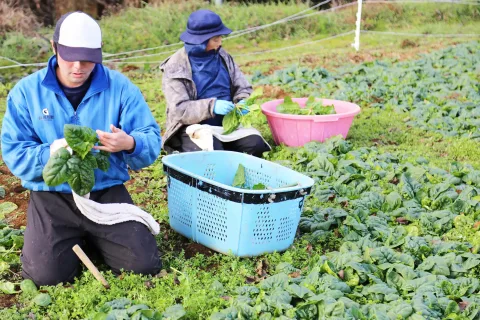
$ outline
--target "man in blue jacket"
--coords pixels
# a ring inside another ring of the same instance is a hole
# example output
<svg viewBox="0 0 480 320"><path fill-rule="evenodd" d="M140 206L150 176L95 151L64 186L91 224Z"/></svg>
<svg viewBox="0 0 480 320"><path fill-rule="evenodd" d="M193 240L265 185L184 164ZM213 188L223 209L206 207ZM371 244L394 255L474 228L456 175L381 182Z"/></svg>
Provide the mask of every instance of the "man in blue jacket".
<svg viewBox="0 0 480 320"><path fill-rule="evenodd" d="M86 126L96 130L102 145L94 148L111 152L110 169L106 172L95 170L95 184L89 198L99 203L133 203L131 198L123 183L129 179L128 167L137 170L152 164L159 155L161 143L160 131L139 89L130 82L125 76L102 65L101 31L97 22L85 13L71 12L61 17L57 23L52 43L55 56L50 57L47 67L19 81L9 94L7 100L7 110L4 117L1 137L3 159L13 174L21 179L24 187L31 190L23 248L21 258L24 277L32 279L37 285L54 285L61 282L72 282L80 270L80 262L71 248L76 244L95 247L115 273L119 273L120 269L145 274L155 274L160 270L161 264L155 239L144 224L132 221L111 225L100 225L84 217L76 206L67 182L55 187L48 187L42 179L42 171L51 155L60 148L68 146L62 134L65 123Z"/></svg>

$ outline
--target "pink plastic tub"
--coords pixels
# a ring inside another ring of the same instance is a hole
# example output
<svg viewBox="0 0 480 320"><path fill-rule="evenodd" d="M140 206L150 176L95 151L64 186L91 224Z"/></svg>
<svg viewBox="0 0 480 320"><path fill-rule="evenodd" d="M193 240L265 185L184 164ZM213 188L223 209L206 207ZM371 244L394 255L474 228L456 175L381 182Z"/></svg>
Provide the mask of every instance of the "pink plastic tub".
<svg viewBox="0 0 480 320"><path fill-rule="evenodd" d="M311 141L325 141L327 138L341 134L346 139L350 127L354 118L360 111L360 107L352 103L338 100L320 99L316 100L322 100L324 105L334 105L337 114L331 115L319 115L309 116L284 114L276 112L276 106L284 102L282 98L264 103L261 107L262 111L266 116L274 139L277 144L283 144L294 147L301 146ZM292 100L304 106L308 98L293 98Z"/></svg>

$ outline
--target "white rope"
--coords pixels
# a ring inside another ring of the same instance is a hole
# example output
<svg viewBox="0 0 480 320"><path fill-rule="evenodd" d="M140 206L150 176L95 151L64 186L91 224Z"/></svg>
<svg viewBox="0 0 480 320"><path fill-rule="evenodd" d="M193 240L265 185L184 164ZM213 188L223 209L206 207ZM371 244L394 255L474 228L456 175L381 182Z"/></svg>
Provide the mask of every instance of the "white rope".
<svg viewBox="0 0 480 320"><path fill-rule="evenodd" d="M325 1L287 17L281 19L272 23L251 28L244 29L232 32L232 34L237 33L233 36L225 37L224 40L226 40L255 32L269 27L275 25L286 22L295 20L302 19L309 16L318 14L320 13L333 11L334 8L305 15L301 16L300 15L305 12L312 10L320 6L331 2L333 0L327 0ZM149 51L158 49L163 48L176 46L184 43L179 41L178 43L142 49L128 51L117 53L104 53L103 56L109 58L116 56ZM153 54L136 56L123 58L117 58L105 60L104 62L120 61L140 58L141 57L146 57L157 56L169 53L175 52L177 50L172 50ZM13 61L11 61L17 64L17 66L28 66L32 64L23 64ZM335 8L339 8L346 7L353 4L346 4ZM0 67L0 69L5 69L7 68ZM7 66L10 67L16 67L14 66Z"/></svg>
<svg viewBox="0 0 480 320"><path fill-rule="evenodd" d="M354 30L347 32L333 36L312 41L310 41L294 45L275 49L255 52L233 55L233 57L239 57L253 55L263 54L272 52L288 50L289 49L304 46L309 44L316 43L329 40L336 38L342 37L346 35L353 34ZM127 63L132 64L130 63L141 64L147 64L147 63L151 64L160 63L164 61L150 61L134 62L112 61L108 61L111 63Z"/></svg>
<svg viewBox="0 0 480 320"><path fill-rule="evenodd" d="M263 25L264 28L281 23L285 22L300 15L305 12L312 10L320 6L331 2L333 0L327 0L309 8L303 10L295 14L286 17L269 24ZM182 42L177 42L177 43L166 45L149 48L122 52L111 54L103 54L107 57L110 57L129 54L134 53L149 51L179 45L184 43ZM246 33L254 32L250 30L261 30L257 28L262 27L262 26L255 27L234 31L230 34ZM231 38L231 37L225 37L224 41L225 40Z"/></svg>
<svg viewBox="0 0 480 320"><path fill-rule="evenodd" d="M241 30L235 31L234 31L230 34L236 36L240 33L251 33L249 32L260 30L271 26L290 21L294 20L294 19L299 17L303 13L314 9L322 5L330 3L333 0L327 0L325 1L320 3L297 13L281 19L267 24L253 27ZM225 39L232 38L232 36L230 36L225 38Z"/></svg>
<svg viewBox="0 0 480 320"><path fill-rule="evenodd" d="M357 4L357 1L350 3L325 10L303 15L300 14L313 9L321 5L331 2L331 0L326 0L326 1L292 15L271 23L247 29L236 31L234 35L225 38L224 40L231 39L258 31L280 23L294 21L308 17L334 11ZM470 2L466 0L457 1L459 0L367 0L363 3L369 4L370 3L446 3L457 4L480 5L480 2ZM107 53L103 55L106 57L112 57L125 54L143 52L162 48L175 46L184 43L179 41L178 43L143 49L135 50L112 54ZM103 60L104 62L117 63L125 60L136 59L142 57L146 57L157 56L174 52L177 50L172 50L153 54L114 59ZM16 65L8 66L1 66L0 69L6 69L18 67L40 66L44 66L48 63L29 63L23 64L12 59L0 56L0 58L10 61ZM430 35L428 36L448 37L453 37L457 36L464 37L472 37L479 36L474 34L457 35L451 34L453 35ZM423 34L395 33L390 33L395 35L427 36ZM246 54L244 55L253 55L271 51L263 51ZM383 32L361 30L364 33L381 33ZM279 49L275 49L272 51L287 50L282 48L281 48ZM316 40L312 42L308 42L305 44L317 42Z"/></svg>
<svg viewBox="0 0 480 320"><path fill-rule="evenodd" d="M104 62L119 61L134 59L142 58L147 57L157 56L175 52L179 49L175 49L175 50L166 51L158 53L153 54L149 54L145 55L128 57L122 58L116 58L105 60L104 61Z"/></svg>
<svg viewBox="0 0 480 320"><path fill-rule="evenodd" d="M350 3L349 3L325 10L320 11L295 17L281 23L285 22L289 22L299 20L304 18L327 13L332 12L336 10L348 7L355 5L357 2L357 1ZM248 34L270 27L274 25L279 24L279 22L275 22L273 23L252 28L248 31L247 31L227 37L223 40L227 40L231 39Z"/></svg>
<svg viewBox="0 0 480 320"><path fill-rule="evenodd" d="M9 61L18 65L21 65L21 63L12 59L8 58L9 57L0 56L1 59L5 59L5 60Z"/></svg>
<svg viewBox="0 0 480 320"><path fill-rule="evenodd" d="M177 42L177 43L166 45L165 45L154 47L144 49L140 49L136 50L122 52L111 54L105 54L102 56L108 57L112 57L121 55L125 55L133 53L143 52L150 51L162 48L170 47L175 46L177 46L184 43L182 42Z"/></svg>
<svg viewBox="0 0 480 320"><path fill-rule="evenodd" d="M325 10L305 15L300 15L303 13L315 9L320 6L331 2L333 0L327 0L325 1L287 17L281 19L271 23L250 28L233 31L229 37L225 37L225 40L235 38L241 35L247 34L270 27L271 26L286 22L293 21L301 19L326 12L330 12L342 8L351 6L357 3L357 1ZM374 0L368 1L368 0L364 3L446 3L479 5L480 3L470 2L467 0L462 1L452 0ZM148 48L114 53L104 53L104 57L110 57L150 51L158 49L182 45L184 42L178 42L176 43Z"/></svg>
<svg viewBox="0 0 480 320"><path fill-rule="evenodd" d="M0 69L6 69L20 67L40 66L45 66L48 64L45 62L41 63L32 63L22 64L6 66L1 66Z"/></svg>
<svg viewBox="0 0 480 320"><path fill-rule="evenodd" d="M390 35L409 36L449 38L450 37L480 37L480 34L429 34L407 33L389 32L387 31L383 32L379 31L361 30L362 33L367 33L383 35ZM354 30L348 32L329 37L285 47L270 50L260 51L242 54L233 55L234 57L238 57L263 54L267 53L287 50L293 48L304 46L309 44L316 43L340 37L351 34L355 32ZM119 59L113 59L103 61L112 64L119 64L123 63L130 64L153 64L162 63L164 60L158 61L126 61ZM21 64L21 66L44 66L48 63L34 63L32 64ZM0 67L0 69L5 69L10 68L17 67L17 64L12 66L8 66Z"/></svg>
<svg viewBox="0 0 480 320"><path fill-rule="evenodd" d="M429 34L409 33L404 33L392 32L384 31L386 32L379 31L361 30L362 33L380 34L389 35L410 36L429 37L449 38L450 37L480 37L480 34Z"/></svg>
<svg viewBox="0 0 480 320"><path fill-rule="evenodd" d="M254 52L235 55L233 55L233 57L237 57L262 54L273 52L288 50L289 49L304 46L309 44L316 43L341 37L351 34L355 32L355 30L352 30L347 32L333 36L312 41L310 41L294 45L275 49Z"/></svg>
<svg viewBox="0 0 480 320"><path fill-rule="evenodd" d="M163 60L157 60L155 61L106 61L110 64L120 64L122 63L131 65L132 64L152 64L161 63L165 61Z"/></svg>

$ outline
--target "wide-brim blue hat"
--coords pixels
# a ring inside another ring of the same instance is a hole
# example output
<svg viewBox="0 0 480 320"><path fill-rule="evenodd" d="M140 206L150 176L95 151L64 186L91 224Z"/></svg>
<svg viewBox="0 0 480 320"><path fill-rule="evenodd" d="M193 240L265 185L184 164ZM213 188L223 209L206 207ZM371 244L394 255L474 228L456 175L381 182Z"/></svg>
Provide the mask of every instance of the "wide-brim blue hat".
<svg viewBox="0 0 480 320"><path fill-rule="evenodd" d="M213 37L221 35L226 35L231 34L232 30L226 27L223 23L219 15L212 11L204 9L202 9L194 12L190 15L187 24L187 29L181 34L180 39L184 42L192 44L199 44L203 43Z"/></svg>

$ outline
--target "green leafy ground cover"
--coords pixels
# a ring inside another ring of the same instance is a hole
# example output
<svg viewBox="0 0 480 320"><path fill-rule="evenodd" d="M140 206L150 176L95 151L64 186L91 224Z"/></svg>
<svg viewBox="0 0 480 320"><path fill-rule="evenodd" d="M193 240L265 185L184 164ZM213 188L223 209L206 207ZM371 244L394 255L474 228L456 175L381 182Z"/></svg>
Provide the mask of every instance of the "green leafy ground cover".
<svg viewBox="0 0 480 320"><path fill-rule="evenodd" d="M183 304L184 318L244 319L315 319L475 319L479 313L479 284L478 277L480 234L477 223L480 212L480 166L464 164L448 157L443 161L434 158L430 149L421 157L415 149L417 145L406 138L418 132L389 133L395 148L410 144L412 150L389 150L392 146L379 144L376 148L368 138L380 136L377 131L389 131L396 123L388 113L394 110L389 107L366 109L352 129L351 142L335 138L324 144L312 143L298 149L278 147L266 156L268 160L276 161L313 177L316 181L312 196L308 199L300 225L301 235L290 249L281 254L272 254L250 259L243 259L215 254L199 254L189 259L174 253L172 246L182 238L166 230L171 239L158 239L164 253L165 272L154 278L126 274L118 279L107 271L105 275L113 288L106 293L87 271L72 287L46 287L53 302L45 307L30 302L34 298L21 292L18 306L1 311L0 315L14 318L13 314L25 315L31 313L57 319L105 317L109 314L126 314L131 306L145 304L150 311L145 311L145 319L154 319L155 313L159 318L170 305ZM133 196L137 204L156 196L163 187L161 167L158 163L137 176L139 186L154 175L151 190ZM160 209L160 200L147 206L158 220L167 221L167 213ZM117 309L104 307L123 297L130 299L131 303ZM417 128L424 139L439 139L437 135ZM373 133L367 138L362 132L367 126ZM479 144L469 139L472 148ZM405 110L397 114L404 116Z"/></svg>
<svg viewBox="0 0 480 320"><path fill-rule="evenodd" d="M332 73L323 68L310 69L296 66L280 70L269 76L259 74L253 75L253 81L258 84L266 84L285 87L288 91L293 92L299 97L314 93L320 96L358 103L362 107L391 108L396 111L409 112L406 124L439 133L446 136L480 139L480 111L480 91L480 44L476 41L428 55L419 60L394 63L379 61L365 63L353 68L348 67Z"/></svg>
<svg viewBox="0 0 480 320"><path fill-rule="evenodd" d="M214 253L184 239L169 228L166 204L166 181L160 161L139 172L132 172L133 181L127 185L135 203L151 213L162 224L162 233L157 239L164 265L161 273L151 278L124 273L118 278L97 262L112 288L108 291L85 270L74 284L43 287L41 292L21 288L19 253L24 231L0 224L0 288L23 292L0 296L0 319L208 319L290 319L479 319L479 193L480 145L474 134L477 116L467 103L473 100L478 104L478 42L463 44L409 61L401 62L385 60L357 65L343 58L350 56L345 48L321 49L318 54L331 53L336 60L317 75L305 65L319 65L307 56L296 61L291 55L318 49L314 45L275 55L268 54L238 59L257 82L261 77L253 71L286 70L291 73L293 68L284 69L293 62L299 64L294 70L305 70L293 87L289 81L274 86L292 97L313 95L330 97L337 93L362 105L362 113L357 116L349 133L348 142L335 138L324 144L313 143L298 149L278 147L265 157L311 176L317 181L306 203L299 234L291 248L284 252L243 259ZM165 104L160 89L161 74L146 64L143 69L124 70L142 90L157 120L163 129ZM412 116L426 101L442 108L442 113L433 107L428 119ZM408 54L398 41L375 51L374 56L380 58L396 49ZM251 123L272 140L264 117L258 117ZM431 122L439 117L452 117L454 123L435 130ZM4 110L6 94L13 83L0 84L0 110ZM383 29L370 11L365 18ZM463 115L468 128L457 125L459 114ZM349 48L349 39L333 43ZM331 88L325 83L324 74L332 78ZM382 40L368 37L370 42L380 46ZM265 99L278 98L271 92L266 92ZM404 23L390 15L390 22ZM443 110L447 102L457 106ZM423 93L419 83L429 89ZM441 11L448 17L455 13ZM461 111L449 113L458 106ZM275 45L260 43L265 48ZM382 87L382 95L374 89Z"/></svg>
<svg viewBox="0 0 480 320"><path fill-rule="evenodd" d="M316 182L312 197L300 222L300 229L311 243L321 243L332 237L342 237L342 245L315 260L308 269L299 269L287 263L277 265L275 275L264 280L257 285L239 288L232 306L214 315L212 319L386 319L476 319L480 314L479 294L480 234L477 223L480 212L480 171L454 162L448 171L431 166L425 158L381 153L376 147L352 149L349 142L334 138L324 144L311 143L300 149L277 148L268 158L315 178Z"/></svg>
<svg viewBox="0 0 480 320"><path fill-rule="evenodd" d="M90 192L95 183L94 170L98 168L103 171L108 171L110 164L109 159L110 153L103 151L93 153L92 148L98 141L97 135L93 129L76 125L70 125L68 124L64 126L64 135L70 149L72 149L72 154L65 148L61 148L54 153L45 166L42 173L45 183L49 186L57 186L63 183L68 182L73 191L82 196Z"/></svg>

